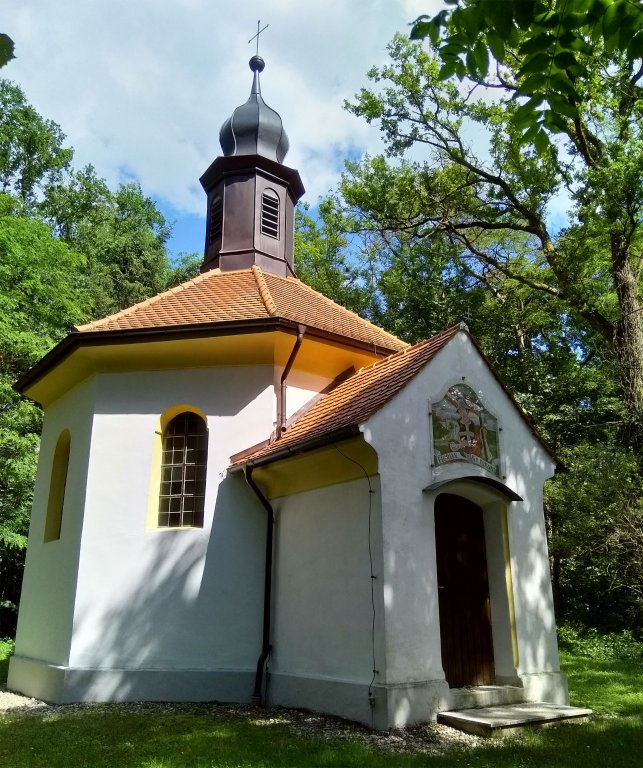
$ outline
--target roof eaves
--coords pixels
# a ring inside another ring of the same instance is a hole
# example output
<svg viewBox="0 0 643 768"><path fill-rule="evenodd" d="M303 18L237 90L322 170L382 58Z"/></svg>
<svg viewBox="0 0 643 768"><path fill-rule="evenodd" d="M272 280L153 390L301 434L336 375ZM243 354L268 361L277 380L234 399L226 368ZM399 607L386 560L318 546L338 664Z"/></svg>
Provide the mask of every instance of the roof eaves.
<svg viewBox="0 0 643 768"><path fill-rule="evenodd" d="M74 329L19 379L14 383L13 388L23 395L24 390L43 376L53 367L62 361L80 346L93 346L113 344L129 344L144 341L160 341L168 338L196 338L209 334L216 336L228 334L240 334L250 332L268 332L281 329L287 332L298 332L300 323L279 316L250 319L201 323L135 328L95 330L84 330ZM310 326L306 327L306 335L372 353L383 357L397 352L386 348L379 345Z"/></svg>
<svg viewBox="0 0 643 768"><path fill-rule="evenodd" d="M315 450L360 435L361 431L358 423L346 425L339 429L328 432L310 439L297 442L291 445L287 445L264 456L260 456L255 459L244 460L243 452L231 457L237 461L229 466L229 471L238 471L246 466L255 467L263 466L297 455Z"/></svg>
<svg viewBox="0 0 643 768"><path fill-rule="evenodd" d="M281 326L289 330L296 329L297 325L278 318L261 318L255 319L184 325L176 325L147 328L92 330L86 331L74 330L53 348L19 379L12 385L15 390L23 394L26 387L30 386L43 376L53 367L62 361L80 346L100 346L112 344L131 344L143 341L161 341L169 338L198 338L208 334L212 335L239 334L250 331L267 332L274 330Z"/></svg>

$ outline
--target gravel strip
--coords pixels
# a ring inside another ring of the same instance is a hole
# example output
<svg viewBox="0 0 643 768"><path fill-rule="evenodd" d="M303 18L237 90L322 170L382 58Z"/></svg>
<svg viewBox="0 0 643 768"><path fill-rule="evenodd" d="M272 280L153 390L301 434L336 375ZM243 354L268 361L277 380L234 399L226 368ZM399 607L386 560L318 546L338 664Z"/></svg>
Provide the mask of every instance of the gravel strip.
<svg viewBox="0 0 643 768"><path fill-rule="evenodd" d="M403 729L394 729L385 732L373 731L359 724L333 717L305 711L278 707L266 709L237 704L144 702L105 704L84 703L80 704L51 705L41 701L16 694L0 687L0 713L16 716L34 716L43 717L73 715L85 713L120 712L159 714L191 713L197 715L210 715L220 720L246 721L259 727L286 726L293 735L334 740L354 740L386 752L439 754L454 748L471 749L491 742L483 738L463 733L452 728L434 723Z"/></svg>

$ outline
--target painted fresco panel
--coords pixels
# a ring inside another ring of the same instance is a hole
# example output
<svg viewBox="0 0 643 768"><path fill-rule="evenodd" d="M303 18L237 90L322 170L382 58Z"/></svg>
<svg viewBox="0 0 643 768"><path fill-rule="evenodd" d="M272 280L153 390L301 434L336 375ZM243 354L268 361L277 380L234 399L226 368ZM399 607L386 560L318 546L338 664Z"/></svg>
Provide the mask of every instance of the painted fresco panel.
<svg viewBox="0 0 643 768"><path fill-rule="evenodd" d="M501 475L498 434L498 423L496 417L486 409L473 389L464 383L450 387L443 398L432 406L431 412L433 439L433 461L436 466L464 462L476 465L498 476Z"/></svg>

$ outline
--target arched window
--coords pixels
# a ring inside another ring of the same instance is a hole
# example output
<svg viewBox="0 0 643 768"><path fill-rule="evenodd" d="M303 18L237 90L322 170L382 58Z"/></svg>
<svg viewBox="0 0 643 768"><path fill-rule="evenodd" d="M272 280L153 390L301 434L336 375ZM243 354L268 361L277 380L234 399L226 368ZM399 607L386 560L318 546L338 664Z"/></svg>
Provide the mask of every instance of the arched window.
<svg viewBox="0 0 643 768"><path fill-rule="evenodd" d="M158 512L158 527L199 527L203 526L207 456L207 429L205 421L198 415L192 412L183 412L174 417L168 424L163 434L161 477Z"/></svg>
<svg viewBox="0 0 643 768"><path fill-rule="evenodd" d="M54 541L60 539L66 485L68 470L70 450L70 434L68 430L64 430L60 435L55 448L52 466L48 501L45 521L44 542Z"/></svg>
<svg viewBox="0 0 643 768"><path fill-rule="evenodd" d="M261 212L261 233L277 239L279 238L279 198L276 192L269 188L262 193Z"/></svg>

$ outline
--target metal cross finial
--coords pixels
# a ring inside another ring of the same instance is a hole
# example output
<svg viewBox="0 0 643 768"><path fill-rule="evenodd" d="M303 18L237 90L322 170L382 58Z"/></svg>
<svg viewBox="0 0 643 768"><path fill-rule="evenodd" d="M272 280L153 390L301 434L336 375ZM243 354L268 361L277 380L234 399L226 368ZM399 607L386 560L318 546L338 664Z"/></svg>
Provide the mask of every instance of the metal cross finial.
<svg viewBox="0 0 643 768"><path fill-rule="evenodd" d="M270 24L266 24L261 30L260 27L260 20L258 20L257 25L257 33L247 41L250 43L256 39L256 55L259 56L259 38L260 34L268 28Z"/></svg>

